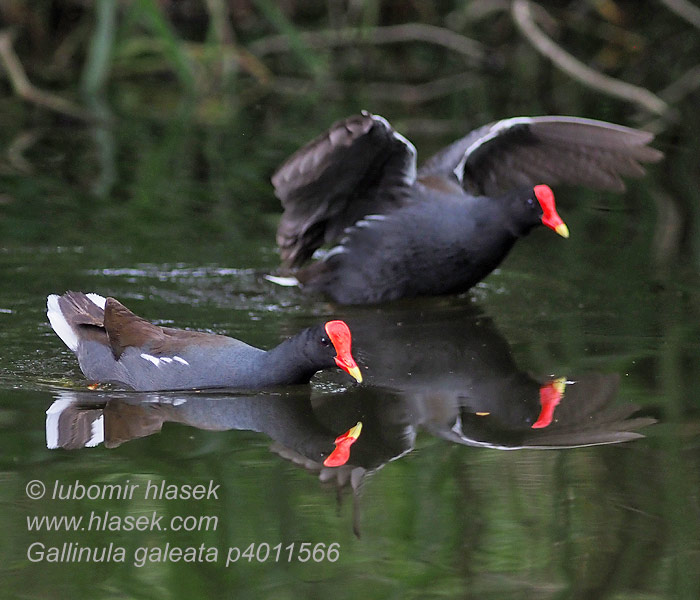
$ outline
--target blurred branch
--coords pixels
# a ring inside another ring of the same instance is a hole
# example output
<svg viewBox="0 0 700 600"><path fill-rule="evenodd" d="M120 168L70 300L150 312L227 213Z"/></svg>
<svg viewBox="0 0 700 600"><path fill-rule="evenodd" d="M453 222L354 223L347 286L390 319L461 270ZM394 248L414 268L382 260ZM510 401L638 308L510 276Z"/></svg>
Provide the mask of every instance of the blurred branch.
<svg viewBox="0 0 700 600"><path fill-rule="evenodd" d="M668 273L668 267L680 252L684 221L674 198L663 191L654 189L652 195L657 207L657 218L653 241L653 255L661 274Z"/></svg>
<svg viewBox="0 0 700 600"><path fill-rule="evenodd" d="M235 43L235 33L229 21L228 4L223 0L205 0L205 2L210 20L210 30L217 43L221 45L230 45Z"/></svg>
<svg viewBox="0 0 700 600"><path fill-rule="evenodd" d="M451 20L450 24L455 24L459 28L463 27L468 23L474 23L486 19L496 13L507 12L510 8L510 0L474 0L461 6L450 15Z"/></svg>
<svg viewBox="0 0 700 600"><path fill-rule="evenodd" d="M410 104L419 104L431 101L469 87L474 81L473 77L470 72L466 72L437 79L417 85L382 82L366 83L363 87L365 93L374 101L398 101ZM309 86L317 86L313 81L296 78L282 77L276 77L273 81L273 86L276 91L292 95L304 95L309 93ZM348 83L335 82L324 80L323 87L319 90L327 97L340 100L347 97Z"/></svg>
<svg viewBox="0 0 700 600"><path fill-rule="evenodd" d="M281 32L281 36L286 40L288 49L290 49L300 62L306 66L314 75L319 76L325 69L323 64L319 57L308 51L306 37L291 23L277 3L271 0L254 0L254 3L267 19Z"/></svg>
<svg viewBox="0 0 700 600"><path fill-rule="evenodd" d="M696 91L700 86L700 65L696 65L687 71L680 77L659 92L659 96L670 105L675 105L683 101L685 97ZM644 128L649 131L657 134L664 130L668 125L662 117L645 123Z"/></svg>
<svg viewBox="0 0 700 600"><path fill-rule="evenodd" d="M691 3L686 0L660 0L669 10L684 19L697 28L700 29L700 8Z"/></svg>
<svg viewBox="0 0 700 600"><path fill-rule="evenodd" d="M308 47L315 49L323 49L362 43L377 45L419 41L444 47L464 56L472 64L482 64L487 58L487 52L482 44L450 30L431 25L416 23L372 28L368 29L351 27L342 29L308 32L303 32L298 35ZM258 56L289 51L292 45L285 35L276 35L258 40L250 44L249 50Z"/></svg>
<svg viewBox="0 0 700 600"><path fill-rule="evenodd" d="M171 63L178 80L189 93L196 88L196 84L192 66L183 48L181 40L155 0L136 0L131 7L135 13L150 30L163 44L164 55Z"/></svg>
<svg viewBox="0 0 700 600"><path fill-rule="evenodd" d="M29 174L33 172L32 166L23 154L34 145L41 135L38 129L20 132L9 145L7 151L8 162L18 171L22 173Z"/></svg>
<svg viewBox="0 0 700 600"><path fill-rule="evenodd" d="M212 39L215 45L215 51L222 55L224 49L233 47L235 43L235 34L229 20L228 5L224 0L205 0L210 21L209 28L209 35ZM228 60L222 56L218 62L218 76L223 85L232 81L237 66L236 61Z"/></svg>
<svg viewBox="0 0 700 600"><path fill-rule="evenodd" d="M121 44L120 50L116 57L116 70L118 74L129 76L136 75L150 75L169 70L169 66L163 63L159 58L136 60L140 55L163 54L163 41L146 36L132 36L128 41ZM217 47L218 56L216 58L219 63L235 62L239 67L265 85L271 77L269 70L258 58L243 47L228 44ZM211 49L206 43L190 42L183 42L182 46L191 62L194 76L199 79L206 77L202 71L211 61ZM226 66L227 70L235 71L234 66Z"/></svg>
<svg viewBox="0 0 700 600"><path fill-rule="evenodd" d="M83 71L82 88L87 95L94 95L103 89L107 81L111 64L111 57L114 41L116 26L117 5L116 0L98 0L95 5L96 25L88 50L87 58Z"/></svg>
<svg viewBox="0 0 700 600"><path fill-rule="evenodd" d="M675 81L669 85L663 90L659 94L664 100L670 104L674 104L681 101L685 97L700 88L700 65L696 65L687 71Z"/></svg>
<svg viewBox="0 0 700 600"><path fill-rule="evenodd" d="M37 88L30 82L22 65L13 47L13 33L8 30L2 30L0 34L0 62L4 67L7 73L14 92L24 100L53 111L83 121L91 121L95 118L91 113L78 105L58 96Z"/></svg>
<svg viewBox="0 0 700 600"><path fill-rule="evenodd" d="M669 110L668 104L648 90L616 79L603 74L587 66L568 53L538 28L532 16L530 2L526 0L514 0L511 11L514 21L522 33L535 49L550 60L559 68L573 78L585 85L611 96L635 103L648 111L661 115L667 114Z"/></svg>

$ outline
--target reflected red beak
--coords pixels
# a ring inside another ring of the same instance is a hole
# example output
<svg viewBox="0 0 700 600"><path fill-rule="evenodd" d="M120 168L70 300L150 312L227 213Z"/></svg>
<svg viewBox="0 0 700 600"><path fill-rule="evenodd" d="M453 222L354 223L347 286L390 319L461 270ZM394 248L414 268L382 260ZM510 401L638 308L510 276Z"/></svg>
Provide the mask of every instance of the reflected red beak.
<svg viewBox="0 0 700 600"><path fill-rule="evenodd" d="M569 232L568 228L557 212L555 204L554 194L550 187L546 185L538 185L534 187L535 195L538 200L543 211L542 223L560 235L565 238L569 238Z"/></svg>
<svg viewBox="0 0 700 600"><path fill-rule="evenodd" d="M362 423L358 422L355 426L342 435L337 437L334 442L336 446L335 450L324 460L323 465L329 467L338 467L347 463L350 455L350 448L355 441L359 438L362 428Z"/></svg>
<svg viewBox="0 0 700 600"><path fill-rule="evenodd" d="M564 395L566 383L566 378L558 378L540 387L540 399L541 409L537 421L530 427L534 429L547 427L552 423L555 409L559 404Z"/></svg>
<svg viewBox="0 0 700 600"><path fill-rule="evenodd" d="M346 323L341 320L328 321L325 325L325 330L329 337L336 351L337 355L334 359L338 367L344 370L350 375L360 384L363 380L362 374L351 353L351 344L352 340L350 330Z"/></svg>

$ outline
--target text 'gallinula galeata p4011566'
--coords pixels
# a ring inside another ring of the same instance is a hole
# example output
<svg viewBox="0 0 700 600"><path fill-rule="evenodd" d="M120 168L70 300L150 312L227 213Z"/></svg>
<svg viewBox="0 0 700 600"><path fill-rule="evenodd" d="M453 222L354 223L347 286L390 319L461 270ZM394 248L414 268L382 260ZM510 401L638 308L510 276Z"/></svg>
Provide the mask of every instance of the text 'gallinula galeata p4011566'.
<svg viewBox="0 0 700 600"><path fill-rule="evenodd" d="M350 304L377 303L404 297L464 292L498 266L518 239L542 223L566 238L569 232L556 210L554 196L547 184L579 184L606 190L624 190L622 176L639 177L645 173L640 163L658 161L663 154L647 145L654 137L650 133L600 121L564 116L524 117L502 120L477 129L436 154L417 170L415 147L383 118L366 112L335 123L331 129L299 150L273 175L272 182L284 209L277 235L284 271L300 267L294 278L269 277L277 283L299 283L303 288L327 294L337 302ZM332 246L325 256L304 267L315 251L326 243Z"/></svg>
<svg viewBox="0 0 700 600"><path fill-rule="evenodd" d="M61 296L49 295L47 303L47 314L53 330L77 356L81 371L93 382L114 382L139 391L149 391L220 388L256 389L278 385L307 383L317 371L338 366L361 383L362 375L351 353L351 332L343 321L335 320L302 331L269 351L262 350L227 336L157 326L137 316L113 298L104 298L96 294L68 292Z"/></svg>

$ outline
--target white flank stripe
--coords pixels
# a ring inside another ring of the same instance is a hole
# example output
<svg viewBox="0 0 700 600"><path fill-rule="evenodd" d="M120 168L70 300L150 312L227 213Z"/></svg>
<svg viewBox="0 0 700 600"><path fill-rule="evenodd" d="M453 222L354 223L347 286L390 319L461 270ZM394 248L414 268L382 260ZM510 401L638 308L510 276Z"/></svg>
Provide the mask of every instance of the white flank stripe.
<svg viewBox="0 0 700 600"><path fill-rule="evenodd" d="M267 280L275 284L286 287L292 287L300 285L298 281L295 277L281 277L267 274L263 277Z"/></svg>
<svg viewBox="0 0 700 600"><path fill-rule="evenodd" d="M160 359L154 356L144 353L140 353L140 357L150 362L156 366L160 366L161 361L160 360Z"/></svg>
<svg viewBox="0 0 700 600"><path fill-rule="evenodd" d="M66 345L70 349L74 352L78 349L79 338L69 324L62 313L59 306L59 296L53 294L48 296L47 301L47 316L52 327L55 332Z"/></svg>
<svg viewBox="0 0 700 600"><path fill-rule="evenodd" d="M184 359L178 356L174 356L173 359L174 360L184 365L189 366L189 362Z"/></svg>
<svg viewBox="0 0 700 600"><path fill-rule="evenodd" d="M324 261L328 260L331 257L335 255L345 253L347 252L347 248L345 246L341 245L337 245L329 250L325 255L323 258Z"/></svg>

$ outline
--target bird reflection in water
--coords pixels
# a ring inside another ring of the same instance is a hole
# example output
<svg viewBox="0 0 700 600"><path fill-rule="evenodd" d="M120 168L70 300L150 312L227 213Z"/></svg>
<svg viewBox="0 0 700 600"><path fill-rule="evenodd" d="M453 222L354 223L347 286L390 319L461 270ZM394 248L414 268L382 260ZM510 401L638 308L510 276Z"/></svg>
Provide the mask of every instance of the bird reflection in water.
<svg viewBox="0 0 700 600"><path fill-rule="evenodd" d="M365 385L337 392L297 386L249 395L236 395L224 391L140 393L60 390L45 419L48 448L74 449L104 444L108 449L161 431L164 422L176 422L207 431L246 430L264 433L272 439L271 451L283 458L318 475L321 482L332 482L340 489L350 486L355 500L367 475L412 451L419 430L453 443L477 447L503 449L542 448L566 448L626 442L643 437L639 430L656 421L633 403L616 401L619 383L618 374L588 373L579 376L535 378L517 367L508 344L491 319L475 308L456 301L438 307L417 301L410 301L387 308L361 308L345 316L355 336L357 361L364 365ZM354 501L356 532L358 509Z"/></svg>

